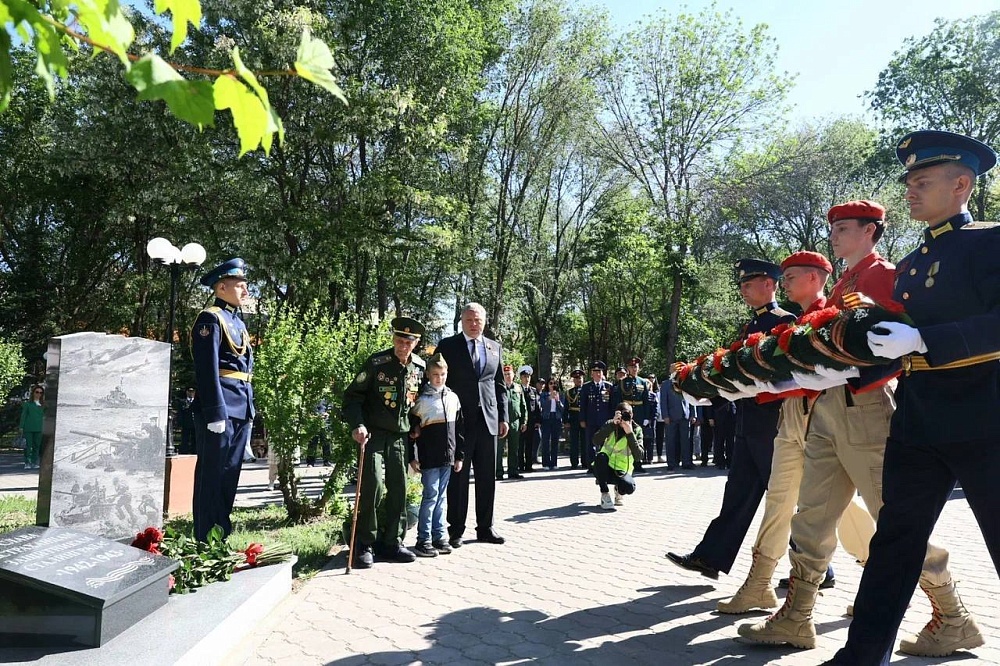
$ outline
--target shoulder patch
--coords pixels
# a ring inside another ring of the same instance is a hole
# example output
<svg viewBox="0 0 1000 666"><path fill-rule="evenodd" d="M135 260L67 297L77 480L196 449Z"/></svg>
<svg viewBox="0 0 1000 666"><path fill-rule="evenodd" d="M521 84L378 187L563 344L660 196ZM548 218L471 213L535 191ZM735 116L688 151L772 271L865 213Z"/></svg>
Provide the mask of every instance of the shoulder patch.
<svg viewBox="0 0 1000 666"><path fill-rule="evenodd" d="M384 353L380 353L375 355L371 359L371 363L374 365L381 365L389 362L393 357L389 354Z"/></svg>
<svg viewBox="0 0 1000 666"><path fill-rule="evenodd" d="M988 222L982 221L980 222L971 222L960 227L960 230L974 230L991 229L1000 227L1000 222Z"/></svg>
<svg viewBox="0 0 1000 666"><path fill-rule="evenodd" d="M211 335L211 331L208 325L203 325L199 327L198 335L202 337L207 337Z"/></svg>
<svg viewBox="0 0 1000 666"><path fill-rule="evenodd" d="M362 371L357 375L355 379L355 383L360 384L364 382L367 377L367 373L366 371Z"/></svg>

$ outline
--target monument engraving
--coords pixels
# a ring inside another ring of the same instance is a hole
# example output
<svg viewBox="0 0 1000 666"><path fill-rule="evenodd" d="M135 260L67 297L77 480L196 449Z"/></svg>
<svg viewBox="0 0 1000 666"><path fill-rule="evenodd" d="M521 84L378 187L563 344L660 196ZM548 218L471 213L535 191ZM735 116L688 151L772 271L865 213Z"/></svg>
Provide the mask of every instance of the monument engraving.
<svg viewBox="0 0 1000 666"><path fill-rule="evenodd" d="M179 565L170 559L95 535L67 528L26 527L0 536L0 645L13 646L46 645L99 646L165 603L169 592L166 577Z"/></svg>
<svg viewBox="0 0 1000 666"><path fill-rule="evenodd" d="M53 338L49 344L47 370L47 409L43 442L42 469L40 476L37 522L42 525L73 527L114 539L126 538L147 527L162 525L165 445L169 383L170 345L161 342L96 333L79 333Z"/></svg>

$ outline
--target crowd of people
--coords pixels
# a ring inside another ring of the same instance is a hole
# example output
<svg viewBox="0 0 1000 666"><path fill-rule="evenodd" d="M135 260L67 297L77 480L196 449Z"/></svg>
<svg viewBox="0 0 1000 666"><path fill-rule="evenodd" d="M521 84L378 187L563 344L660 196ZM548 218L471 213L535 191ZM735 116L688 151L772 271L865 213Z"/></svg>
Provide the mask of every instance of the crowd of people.
<svg viewBox="0 0 1000 666"><path fill-rule="evenodd" d="M609 382L604 362L593 362L587 384L581 368L569 373L573 385L564 390L559 379L533 379L532 368L503 365L501 345L483 335L486 310L472 302L461 313L462 332L441 341L431 367L412 352L424 331L419 322L401 317L393 321L393 348L369 358L344 396L344 412L362 452L364 472L352 564L369 568L376 557L408 563L417 557L406 546L402 500L406 464L423 474L424 493L416 551L424 557L450 553L462 546L468 517L470 469L475 473L476 536L481 543L504 544L492 523L495 480L520 478L537 464L548 470L559 468L559 441L567 440L570 468L586 468L595 476L604 509L614 509L636 488L633 476L655 460L680 469L692 468L695 456L729 470L721 509L690 554L666 553L673 564L712 579L730 571L762 499L766 504L747 579L734 598L719 603L719 612L737 614L779 606L771 579L787 545L791 567L784 604L766 620L738 627L739 638L752 643L812 648L817 640L812 614L820 589L834 580L829 565L837 539L864 566L847 644L829 664L887 664L910 596L918 583L931 602L933 617L918 635L900 642L901 652L938 657L983 645L982 634L960 598L948 568L948 553L927 540L956 482L960 482L1000 572L1000 527L991 518L1000 505L994 480L1000 469L1000 325L1000 268L993 245L1000 245L999 225L972 222L967 206L978 176L995 166L996 154L981 142L948 132L922 131L904 136L896 146L911 216L928 224L922 244L895 267L875 251L886 225L885 208L871 200L836 204L828 213L832 251L847 267L825 296L833 268L831 260L811 250L792 253L780 265L750 258L737 262L735 278L752 315L734 344L748 344L751 337L805 322L776 304L779 283L806 316L829 305L849 310L862 294L889 311L905 311L911 323L881 322L867 334L867 346L884 363L838 370L817 365L781 383L757 382L705 402L680 394L673 382L640 376L641 358L631 357ZM384 519L376 519L377 498L386 492ZM956 424L950 414L972 410L976 416ZM441 497L447 496L447 525ZM859 493L867 511L854 503Z"/></svg>

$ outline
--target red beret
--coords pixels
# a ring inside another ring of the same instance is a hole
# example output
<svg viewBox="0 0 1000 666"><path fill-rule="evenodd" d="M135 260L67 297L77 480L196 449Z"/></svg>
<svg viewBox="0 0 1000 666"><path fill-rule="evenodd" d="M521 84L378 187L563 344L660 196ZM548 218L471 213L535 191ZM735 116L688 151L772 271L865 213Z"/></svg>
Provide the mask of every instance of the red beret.
<svg viewBox="0 0 1000 666"><path fill-rule="evenodd" d="M817 252L805 251L798 251L787 257L781 264L782 272L791 267L801 266L804 267L813 267L821 269L831 274L833 273L832 265L825 256Z"/></svg>
<svg viewBox="0 0 1000 666"><path fill-rule="evenodd" d="M831 224L838 221L846 219L862 219L885 220L885 208L881 205L875 202L866 200L857 200L840 204L831 208L828 213L828 222Z"/></svg>
<svg viewBox="0 0 1000 666"><path fill-rule="evenodd" d="M510 364L504 364L502 368L503 371L509 370L513 370L513 366Z"/></svg>

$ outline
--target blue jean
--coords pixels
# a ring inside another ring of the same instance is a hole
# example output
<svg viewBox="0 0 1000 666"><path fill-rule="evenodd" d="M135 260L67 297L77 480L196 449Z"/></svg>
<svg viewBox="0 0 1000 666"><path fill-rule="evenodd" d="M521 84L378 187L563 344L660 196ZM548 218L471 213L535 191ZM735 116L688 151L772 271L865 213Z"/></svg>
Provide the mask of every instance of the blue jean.
<svg viewBox="0 0 1000 666"><path fill-rule="evenodd" d="M451 465L421 470L423 491L418 520L418 543L430 543L433 535L433 541L439 541L445 539L444 510L445 497L452 469Z"/></svg>
<svg viewBox="0 0 1000 666"><path fill-rule="evenodd" d="M543 420L541 426L541 458L543 467L556 467L560 436L562 431L562 420L551 419L549 420Z"/></svg>

